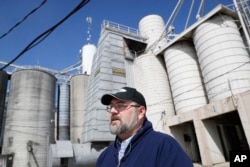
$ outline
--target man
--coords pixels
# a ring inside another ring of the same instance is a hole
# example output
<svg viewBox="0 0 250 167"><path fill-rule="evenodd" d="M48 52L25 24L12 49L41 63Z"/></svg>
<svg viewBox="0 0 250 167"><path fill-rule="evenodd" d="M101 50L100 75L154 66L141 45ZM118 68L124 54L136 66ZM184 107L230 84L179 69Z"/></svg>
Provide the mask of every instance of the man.
<svg viewBox="0 0 250 167"><path fill-rule="evenodd" d="M147 110L146 102L142 94L135 89L130 87L124 87L114 94L106 94L102 96L101 101L103 105L108 105L107 109L109 113L110 125L110 132L116 136L114 143L104 150L99 157L96 163L96 167L194 167L191 161L180 146L175 139L168 135L153 130L151 122L146 117L146 108Z"/></svg>

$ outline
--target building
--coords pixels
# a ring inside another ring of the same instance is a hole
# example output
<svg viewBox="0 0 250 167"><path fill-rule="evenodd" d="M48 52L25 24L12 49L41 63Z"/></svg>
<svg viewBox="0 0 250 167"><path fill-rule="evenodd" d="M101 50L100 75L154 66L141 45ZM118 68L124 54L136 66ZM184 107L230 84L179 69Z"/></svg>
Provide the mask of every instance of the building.
<svg viewBox="0 0 250 167"><path fill-rule="evenodd" d="M250 99L250 71L249 42L244 24L241 15L226 7L219 5L180 34L172 37L173 28L166 32L165 24L161 16L155 15L144 16L139 23L139 30L105 20L102 25L101 35L97 47L85 47L84 53L91 56L91 67L82 68L84 73L71 76L64 82L56 80L58 74L65 74L61 72L51 73L44 70L32 69L18 70L9 76L5 73L0 73L0 79L3 84L0 88L1 106L0 106L2 118L8 116L4 120L4 127L1 163L6 166L35 165L42 167L51 166L55 167L64 166L72 167L85 166L94 166L96 159L105 147L114 141L114 137L109 132L107 110L100 102L101 96L107 92L111 93L126 85L135 87L144 94L148 105L147 118L151 120L155 129L164 133L168 133L176 138L195 164L205 166L211 166L229 161L229 154L231 150L249 150L250 140L250 107L248 103ZM11 85L8 95L8 105L6 114L4 110L4 103L6 96L6 83L9 78ZM54 102L56 95L58 100Z"/></svg>

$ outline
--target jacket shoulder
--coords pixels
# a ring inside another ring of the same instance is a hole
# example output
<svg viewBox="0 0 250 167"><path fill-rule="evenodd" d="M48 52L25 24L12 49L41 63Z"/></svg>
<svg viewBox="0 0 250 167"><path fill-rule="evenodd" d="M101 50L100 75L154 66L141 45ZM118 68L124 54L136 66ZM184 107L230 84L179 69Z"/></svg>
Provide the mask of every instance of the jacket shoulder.
<svg viewBox="0 0 250 167"><path fill-rule="evenodd" d="M100 165L104 162L108 162L103 160L110 159L111 157L115 157L113 156L114 154L114 144L112 144L107 147L105 148L104 149L99 156L96 162L96 166L102 166Z"/></svg>

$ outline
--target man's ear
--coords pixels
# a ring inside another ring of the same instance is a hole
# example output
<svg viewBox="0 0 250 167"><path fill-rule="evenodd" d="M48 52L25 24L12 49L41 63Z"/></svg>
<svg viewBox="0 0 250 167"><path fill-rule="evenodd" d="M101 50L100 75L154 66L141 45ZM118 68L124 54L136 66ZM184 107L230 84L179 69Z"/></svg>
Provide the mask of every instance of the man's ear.
<svg viewBox="0 0 250 167"><path fill-rule="evenodd" d="M140 106L138 109L138 114L140 120L142 118L145 117L146 113L146 110L144 106Z"/></svg>

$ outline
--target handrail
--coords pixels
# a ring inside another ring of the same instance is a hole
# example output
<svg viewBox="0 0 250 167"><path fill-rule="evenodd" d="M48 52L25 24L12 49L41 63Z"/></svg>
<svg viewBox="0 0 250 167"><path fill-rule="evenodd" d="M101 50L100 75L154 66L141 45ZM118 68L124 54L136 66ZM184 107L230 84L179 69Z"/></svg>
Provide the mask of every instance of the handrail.
<svg viewBox="0 0 250 167"><path fill-rule="evenodd" d="M138 35L140 34L138 29L127 26L113 22L106 20L104 20L102 26L105 28L109 28L116 29L122 31L129 32L127 33L132 33Z"/></svg>

